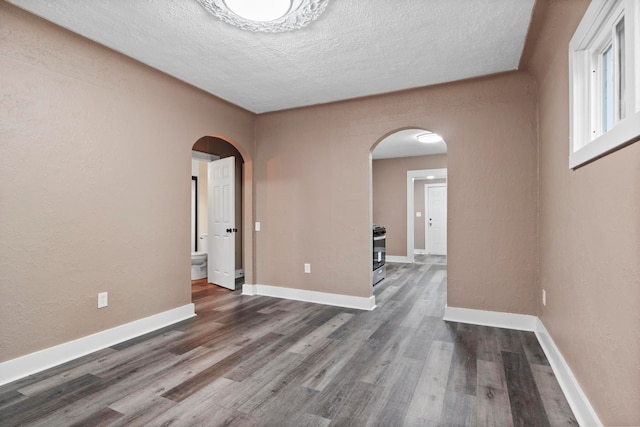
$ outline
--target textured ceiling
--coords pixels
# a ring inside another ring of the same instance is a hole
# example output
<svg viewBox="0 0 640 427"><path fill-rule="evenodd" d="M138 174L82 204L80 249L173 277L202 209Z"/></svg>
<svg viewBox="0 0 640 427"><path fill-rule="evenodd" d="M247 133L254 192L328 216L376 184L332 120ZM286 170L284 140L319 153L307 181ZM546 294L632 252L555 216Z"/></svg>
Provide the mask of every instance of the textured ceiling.
<svg viewBox="0 0 640 427"><path fill-rule="evenodd" d="M417 136L426 132L424 129L406 129L394 133L384 138L374 149L372 155L372 159L398 158L428 155L443 154L447 152L447 147L445 141L427 144L417 141Z"/></svg>
<svg viewBox="0 0 640 427"><path fill-rule="evenodd" d="M46 19L255 113L274 111L424 86L517 69L535 0L331 0L319 20L298 31L277 34L251 33L234 28L213 17L195 0L7 0L12 3Z"/></svg>

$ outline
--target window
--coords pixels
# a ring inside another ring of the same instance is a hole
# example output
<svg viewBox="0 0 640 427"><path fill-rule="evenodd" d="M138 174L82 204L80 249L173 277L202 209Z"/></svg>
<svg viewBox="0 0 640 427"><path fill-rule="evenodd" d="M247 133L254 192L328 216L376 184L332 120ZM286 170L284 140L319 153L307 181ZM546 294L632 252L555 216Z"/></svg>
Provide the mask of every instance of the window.
<svg viewBox="0 0 640 427"><path fill-rule="evenodd" d="M600 133L605 133L612 129L614 125L614 87L619 78L614 73L613 46L610 44L602 54L600 59L601 63L601 70L595 70L594 72L599 72L602 82L602 101L601 105L602 113L602 128ZM593 131L594 135L598 130L594 129Z"/></svg>
<svg viewBox="0 0 640 427"><path fill-rule="evenodd" d="M587 10L570 43L569 51L570 73L570 115L571 143L569 167L575 168L593 160L640 138L640 78L637 70L640 63L640 3L636 0L593 0Z"/></svg>

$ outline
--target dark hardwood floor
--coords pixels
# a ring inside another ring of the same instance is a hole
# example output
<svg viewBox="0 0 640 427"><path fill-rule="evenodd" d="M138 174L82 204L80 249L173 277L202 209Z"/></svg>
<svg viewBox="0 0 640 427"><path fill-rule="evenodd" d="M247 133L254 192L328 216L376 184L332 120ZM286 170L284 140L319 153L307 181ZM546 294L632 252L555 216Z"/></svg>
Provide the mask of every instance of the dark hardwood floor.
<svg viewBox="0 0 640 427"><path fill-rule="evenodd" d="M446 260L442 257L423 257L414 264L388 264L388 277L374 288L378 308L369 312L263 297L250 297L199 282L192 289L198 317L123 343L7 385L0 387L0 426L78 426L358 426L545 426L578 425L533 333L444 322L442 318L446 296Z"/></svg>

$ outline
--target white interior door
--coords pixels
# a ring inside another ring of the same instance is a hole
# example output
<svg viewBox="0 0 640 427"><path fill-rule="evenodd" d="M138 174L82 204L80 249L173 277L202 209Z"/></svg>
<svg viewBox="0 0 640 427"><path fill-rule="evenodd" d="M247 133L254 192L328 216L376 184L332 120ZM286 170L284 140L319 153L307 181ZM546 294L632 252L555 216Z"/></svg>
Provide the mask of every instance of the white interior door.
<svg viewBox="0 0 640 427"><path fill-rule="evenodd" d="M208 163L208 282L230 289L235 289L235 238L234 234L237 230L235 223L235 157L222 158Z"/></svg>
<svg viewBox="0 0 640 427"><path fill-rule="evenodd" d="M428 254L437 255L446 255L447 247L447 187L445 183L441 185L425 185L426 213L426 246Z"/></svg>

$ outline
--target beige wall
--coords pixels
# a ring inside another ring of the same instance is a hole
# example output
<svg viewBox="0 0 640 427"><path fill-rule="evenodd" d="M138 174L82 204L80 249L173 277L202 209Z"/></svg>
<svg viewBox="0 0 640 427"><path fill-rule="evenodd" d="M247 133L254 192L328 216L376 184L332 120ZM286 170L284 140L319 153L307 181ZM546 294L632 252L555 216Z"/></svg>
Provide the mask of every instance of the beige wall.
<svg viewBox="0 0 640 427"><path fill-rule="evenodd" d="M372 160L373 208L373 224L385 225L387 231L387 255L407 257L407 171L414 170L447 168L447 159L446 155L421 156ZM422 194L422 204L416 204L414 199L414 206L422 206L419 210L424 211L424 194ZM424 249L424 224L422 230L422 244Z"/></svg>
<svg viewBox="0 0 640 427"><path fill-rule="evenodd" d="M568 43L589 2L585 0L539 1L537 13L539 24L535 29L524 63L537 78L539 90L540 176L540 281L538 299L543 288L547 294L547 306L540 306L540 317L605 425L640 425L640 142L631 145L575 170L568 168L569 137L568 72Z"/></svg>
<svg viewBox="0 0 640 427"><path fill-rule="evenodd" d="M370 215L370 150L374 144L389 133L406 128L426 128L441 134L448 143L449 236L448 303L452 306L530 314L537 313L537 150L535 81L527 73L513 72L485 78L345 102L259 115L256 126L256 220L262 222L262 231L256 234L257 268L258 283L362 296L371 296L370 275L371 224ZM304 262L312 263L312 274L303 274ZM403 249L394 242L389 242L395 252Z"/></svg>
<svg viewBox="0 0 640 427"><path fill-rule="evenodd" d="M0 362L190 303L190 189L191 147L202 135L218 135L234 140L245 157L248 200L252 199L253 120L254 115L30 15L0 1L0 68L2 72L0 111ZM109 291L109 307L97 310L97 292ZM246 263L252 276L252 253ZM244 205L251 219L252 205Z"/></svg>

